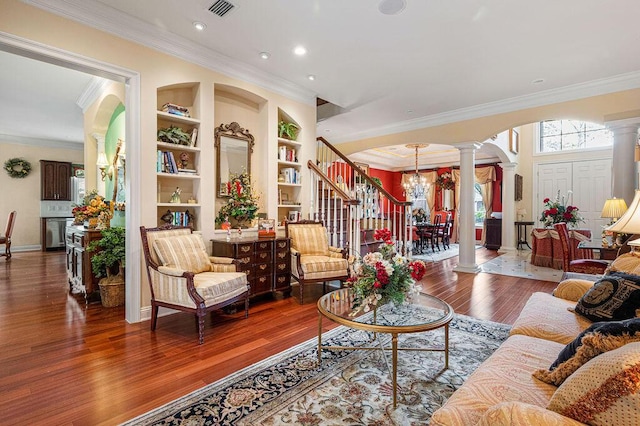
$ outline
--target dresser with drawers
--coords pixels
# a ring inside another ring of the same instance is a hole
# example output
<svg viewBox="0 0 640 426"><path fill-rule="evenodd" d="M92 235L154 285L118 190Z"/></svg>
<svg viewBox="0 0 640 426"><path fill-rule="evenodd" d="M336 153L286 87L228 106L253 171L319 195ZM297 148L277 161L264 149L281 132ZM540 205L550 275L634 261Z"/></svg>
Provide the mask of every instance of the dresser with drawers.
<svg viewBox="0 0 640 426"><path fill-rule="evenodd" d="M241 237L228 240L224 239L212 239L212 256L229 257L238 260L240 270L246 272L251 289L251 296L254 296L271 292L280 291L290 294L291 268L290 242L288 238L280 237L269 239L263 239L255 237Z"/></svg>

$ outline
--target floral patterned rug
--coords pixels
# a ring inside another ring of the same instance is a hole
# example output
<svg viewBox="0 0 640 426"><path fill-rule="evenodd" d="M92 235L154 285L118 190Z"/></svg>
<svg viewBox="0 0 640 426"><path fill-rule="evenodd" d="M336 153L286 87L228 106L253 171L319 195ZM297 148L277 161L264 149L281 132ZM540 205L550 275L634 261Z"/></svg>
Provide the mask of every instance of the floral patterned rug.
<svg viewBox="0 0 640 426"><path fill-rule="evenodd" d="M323 350L321 367L317 362L317 339L312 339L229 376L157 409L129 421L125 425L339 425L427 425L431 415L506 338L510 329L508 325L484 321L457 314L450 324L450 351L449 368L444 370L444 354L440 352L400 351L398 358L398 406L393 410L391 379L381 350ZM341 326L323 335L323 345L348 346L368 344L371 337L369 333ZM438 329L424 333L400 335L400 347L444 347L444 329ZM382 339L388 343L389 335L382 335Z"/></svg>

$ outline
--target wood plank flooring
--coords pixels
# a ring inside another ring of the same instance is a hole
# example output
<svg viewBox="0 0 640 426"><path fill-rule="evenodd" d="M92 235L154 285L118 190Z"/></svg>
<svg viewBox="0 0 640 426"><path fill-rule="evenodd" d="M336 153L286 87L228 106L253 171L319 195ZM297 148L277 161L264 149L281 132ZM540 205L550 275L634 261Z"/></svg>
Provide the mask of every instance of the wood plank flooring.
<svg viewBox="0 0 640 426"><path fill-rule="evenodd" d="M181 314L160 318L156 333L149 332L149 322L128 325L124 320L124 308L104 308L97 304L85 305L84 299L68 294L63 252L47 253L15 253L10 263L0 258L0 420L0 424L59 425L113 425L132 418L276 353L316 336L317 314L314 301L320 294L321 285L304 292L308 298L303 306L295 298L252 300L249 319L242 319L240 315L214 315L207 325L204 345L198 345L195 321L191 315ZM457 257L428 265L428 271L421 283L424 291L443 298L459 313L499 322L512 323L532 292L551 292L556 283L481 273L476 275L452 273ZM496 251L476 250L478 264L497 256ZM335 327L328 321L323 321L326 330Z"/></svg>

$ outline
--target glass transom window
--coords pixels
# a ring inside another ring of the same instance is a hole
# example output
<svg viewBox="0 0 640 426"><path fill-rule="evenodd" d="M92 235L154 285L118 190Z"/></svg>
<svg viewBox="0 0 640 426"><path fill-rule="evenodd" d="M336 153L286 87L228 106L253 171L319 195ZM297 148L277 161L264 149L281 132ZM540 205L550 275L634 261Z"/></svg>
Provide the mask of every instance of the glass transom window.
<svg viewBox="0 0 640 426"><path fill-rule="evenodd" d="M539 152L556 152L574 150L599 148L613 146L613 134L602 125L588 122L573 120L547 120L539 123L540 137Z"/></svg>

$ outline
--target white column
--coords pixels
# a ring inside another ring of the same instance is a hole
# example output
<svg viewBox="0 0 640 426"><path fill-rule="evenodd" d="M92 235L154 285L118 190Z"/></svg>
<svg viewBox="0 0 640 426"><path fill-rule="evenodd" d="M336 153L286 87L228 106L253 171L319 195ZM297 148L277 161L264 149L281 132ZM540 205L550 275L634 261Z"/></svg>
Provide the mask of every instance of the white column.
<svg viewBox="0 0 640 426"><path fill-rule="evenodd" d="M106 182L102 180L100 168L96 168L96 189L101 196L105 198L106 190ZM105 134L96 133L92 133L91 136L95 139L97 144L96 155L96 160L100 152L105 152Z"/></svg>
<svg viewBox="0 0 640 426"><path fill-rule="evenodd" d="M612 196L619 198L624 198L628 206L634 197L636 188L638 188L638 173L635 158L635 148L638 141L638 130L640 126L640 117L606 122L606 126L613 132L614 138L612 161L613 165L612 170Z"/></svg>
<svg viewBox="0 0 640 426"><path fill-rule="evenodd" d="M458 236L459 244L459 264L452 270L459 272L475 273L480 272L480 268L475 262L475 211L474 207L475 159L475 150L479 148L480 144L473 142L454 144L460 151L460 201L458 221L459 227L459 232Z"/></svg>
<svg viewBox="0 0 640 426"><path fill-rule="evenodd" d="M516 250L515 243L515 169L518 163L499 163L503 171L502 184L502 237L501 246L498 252L502 253Z"/></svg>

